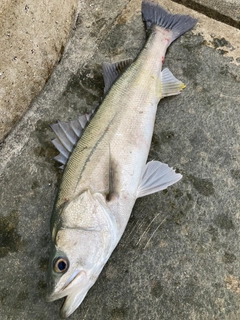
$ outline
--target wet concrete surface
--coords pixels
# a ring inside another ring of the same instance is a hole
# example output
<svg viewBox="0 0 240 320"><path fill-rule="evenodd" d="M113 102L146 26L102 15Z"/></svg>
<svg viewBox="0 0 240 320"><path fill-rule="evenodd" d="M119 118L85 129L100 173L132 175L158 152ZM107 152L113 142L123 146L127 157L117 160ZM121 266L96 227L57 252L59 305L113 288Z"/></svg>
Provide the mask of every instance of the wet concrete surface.
<svg viewBox="0 0 240 320"><path fill-rule="evenodd" d="M172 44L167 53L165 63L177 78L181 79L187 86L181 95L165 99L160 102L149 158L166 162L183 174L183 179L167 190L138 200L121 241L109 260L98 280L90 291L82 304L69 319L127 319L162 319L166 320L219 319L238 320L240 316L240 194L239 190L240 176L240 114L239 110L240 98L239 58L231 48L238 48L233 33L234 28L228 27L231 37L224 33L226 26L210 20L215 27L210 36L211 42L207 36L208 29L203 16L188 9L189 14L199 17L199 25ZM50 242L49 222L54 200L62 174L52 159L57 153L49 140L54 137L49 125L58 119L67 120L80 114L91 111L101 100L103 89L101 62L112 60L116 61L136 56L145 41L145 32L140 13L140 1L118 1L112 10L112 1L85 2L80 4L80 13L76 30L63 57L44 89L18 124L2 145L0 166L1 192L0 204L1 264L0 291L1 319L59 319L60 301L49 303L45 301L47 268ZM164 7L177 13L184 13L185 9L168 1L164 1ZM235 36L239 34L236 28Z"/></svg>

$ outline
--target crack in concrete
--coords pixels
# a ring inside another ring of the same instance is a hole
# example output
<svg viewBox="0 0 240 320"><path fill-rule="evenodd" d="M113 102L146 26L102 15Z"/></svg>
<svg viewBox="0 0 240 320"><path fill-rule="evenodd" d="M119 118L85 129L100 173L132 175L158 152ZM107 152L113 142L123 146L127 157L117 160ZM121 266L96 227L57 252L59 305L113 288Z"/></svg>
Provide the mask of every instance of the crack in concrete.
<svg viewBox="0 0 240 320"><path fill-rule="evenodd" d="M240 29L240 20L239 22L234 20L234 19L219 12L209 7L191 0L170 0L172 1L182 5L186 7L196 11L200 13L205 15L210 18L221 22L229 25L238 29Z"/></svg>

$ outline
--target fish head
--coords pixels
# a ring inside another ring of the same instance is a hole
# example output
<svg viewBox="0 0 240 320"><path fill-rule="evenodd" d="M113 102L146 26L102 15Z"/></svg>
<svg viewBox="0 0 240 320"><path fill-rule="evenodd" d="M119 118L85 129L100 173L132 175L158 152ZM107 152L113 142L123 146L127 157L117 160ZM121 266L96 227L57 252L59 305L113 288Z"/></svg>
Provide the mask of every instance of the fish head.
<svg viewBox="0 0 240 320"><path fill-rule="evenodd" d="M106 208L103 203L104 199L101 195L96 196L87 191L68 203L61 209L56 218L56 222L53 228L53 233L48 274L48 289L47 300L52 301L66 297L61 309L61 316L65 318L75 311L77 307L81 304L88 291L96 281L102 269L109 257L113 249L114 228L112 228L112 223Z"/></svg>

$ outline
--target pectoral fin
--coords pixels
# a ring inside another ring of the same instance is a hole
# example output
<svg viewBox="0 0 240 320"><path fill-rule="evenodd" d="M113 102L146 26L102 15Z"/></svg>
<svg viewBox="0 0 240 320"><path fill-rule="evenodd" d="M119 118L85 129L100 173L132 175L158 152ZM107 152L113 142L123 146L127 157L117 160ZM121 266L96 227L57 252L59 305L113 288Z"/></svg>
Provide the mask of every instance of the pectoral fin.
<svg viewBox="0 0 240 320"><path fill-rule="evenodd" d="M137 197L137 198L145 196L165 189L178 181L182 178L182 175L177 173L171 168L166 164L162 163L158 161L152 161L147 163L144 169L141 182L138 188Z"/></svg>
<svg viewBox="0 0 240 320"><path fill-rule="evenodd" d="M117 161L113 158L111 152L111 148L109 144L109 173L108 171L109 186L108 195L107 193L106 199L108 202L112 200L113 198L118 197L118 180L119 182L118 176L118 172L117 170L118 166Z"/></svg>

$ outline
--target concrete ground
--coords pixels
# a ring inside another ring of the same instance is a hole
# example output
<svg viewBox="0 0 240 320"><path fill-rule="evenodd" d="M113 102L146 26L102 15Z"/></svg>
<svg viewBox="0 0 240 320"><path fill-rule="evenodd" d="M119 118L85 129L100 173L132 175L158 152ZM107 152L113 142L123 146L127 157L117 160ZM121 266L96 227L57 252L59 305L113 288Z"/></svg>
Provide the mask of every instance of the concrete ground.
<svg viewBox="0 0 240 320"><path fill-rule="evenodd" d="M218 21L169 0L163 0L160 4L173 13L187 13L199 19L198 25L171 45L166 56L165 65L188 86L181 95L162 100L159 106L149 159L158 159L178 169L183 175L183 179L167 190L138 200L122 239L97 281L78 310L69 319L98 320L156 320L211 320L240 320L240 114L240 68L239 29ZM101 73L101 62L112 60L116 61L136 56L145 41L145 32L141 17L141 0L120 0L113 2L109 0L79 1L79 16L76 27L60 62L55 68L47 84L31 105L29 109L1 145L0 164L1 193L0 197L0 253L1 261L0 292L0 320L59 319L60 301L49 303L45 302L46 284L46 273L49 254L49 221L61 174L52 158L57 154L50 141L54 136L48 125L58 120L68 120L93 109L99 102L103 93L103 83Z"/></svg>
<svg viewBox="0 0 240 320"><path fill-rule="evenodd" d="M15 1L1 0L0 5L0 102L0 144L28 108L30 103L40 92L43 88L51 74L56 61L60 60L68 39L76 20L77 12L78 0L52 0L48 2L44 0L27 0L29 1L21 0Z"/></svg>

